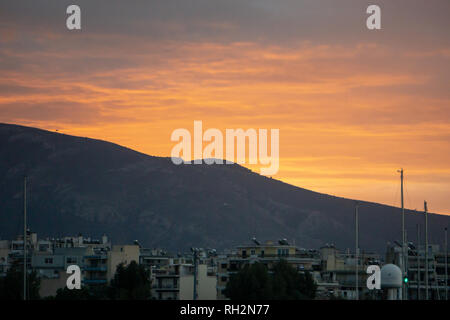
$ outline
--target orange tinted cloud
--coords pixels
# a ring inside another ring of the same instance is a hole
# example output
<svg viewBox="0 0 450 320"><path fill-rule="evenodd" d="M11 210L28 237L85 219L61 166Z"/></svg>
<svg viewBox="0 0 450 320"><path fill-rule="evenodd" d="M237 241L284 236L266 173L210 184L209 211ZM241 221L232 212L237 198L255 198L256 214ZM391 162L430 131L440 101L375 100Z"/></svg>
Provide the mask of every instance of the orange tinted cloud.
<svg viewBox="0 0 450 320"><path fill-rule="evenodd" d="M423 200L427 199L433 211L450 213L450 158L449 47L415 47L410 50L380 42L361 39L352 42L324 43L300 39L286 43L259 41L214 41L210 39L143 41L143 37L134 35L85 33L76 35L68 41L65 36L47 30L35 39L33 50L19 50L20 36L11 31L0 50L1 60L10 62L0 73L0 116L2 121L28 125L111 141L152 155L169 156L173 144L170 140L171 131L178 128L193 129L193 120L202 120L205 128L276 128L280 129L280 171L275 178L316 191L395 205L399 204L397 168L404 167L406 171L408 197L405 202L409 208L420 208ZM219 23L215 26L225 32L238 32L233 24Z"/></svg>

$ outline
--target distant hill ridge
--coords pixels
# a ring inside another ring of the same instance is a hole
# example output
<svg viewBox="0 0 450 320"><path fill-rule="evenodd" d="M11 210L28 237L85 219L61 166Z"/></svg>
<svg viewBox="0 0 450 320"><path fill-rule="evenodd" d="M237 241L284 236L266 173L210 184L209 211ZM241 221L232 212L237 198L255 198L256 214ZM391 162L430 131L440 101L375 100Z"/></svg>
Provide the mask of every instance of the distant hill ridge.
<svg viewBox="0 0 450 320"><path fill-rule="evenodd" d="M261 239L295 239L296 245L306 248L317 248L327 243L333 243L341 249L354 248L354 200L317 193L262 176L238 165L174 165L169 158L149 156L109 142L67 135L18 125L0 124L0 238L11 238L21 232L22 216L22 188L24 174L29 177L29 226L43 236L61 236L82 233L100 237L105 232L116 243L124 243L137 239L145 246L166 248L173 251L185 250L192 246L222 249L229 248L247 241L254 236ZM375 250L383 254L387 241L399 240L401 236L401 209L370 202L360 201L360 247L364 250ZM429 242L443 244L443 229L449 222L449 216L429 214ZM415 242L416 223L423 225L423 214L407 210L406 222L409 238Z"/></svg>

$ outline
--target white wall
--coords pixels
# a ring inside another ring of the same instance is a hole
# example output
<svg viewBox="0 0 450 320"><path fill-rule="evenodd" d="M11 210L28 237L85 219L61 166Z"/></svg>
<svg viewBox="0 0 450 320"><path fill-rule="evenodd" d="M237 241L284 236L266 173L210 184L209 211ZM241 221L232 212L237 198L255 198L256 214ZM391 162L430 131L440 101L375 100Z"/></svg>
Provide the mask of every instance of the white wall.
<svg viewBox="0 0 450 320"><path fill-rule="evenodd" d="M197 292L199 300L216 300L217 295L216 288L217 281L216 276L207 276L207 265L198 265L198 279ZM194 279L193 275L180 275L180 300L193 300L193 283Z"/></svg>

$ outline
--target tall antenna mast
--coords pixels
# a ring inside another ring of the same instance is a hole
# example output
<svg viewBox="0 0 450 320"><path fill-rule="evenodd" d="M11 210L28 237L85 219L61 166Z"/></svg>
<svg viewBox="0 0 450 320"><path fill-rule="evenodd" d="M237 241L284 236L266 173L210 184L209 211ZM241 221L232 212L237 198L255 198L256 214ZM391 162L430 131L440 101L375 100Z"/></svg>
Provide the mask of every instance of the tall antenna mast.
<svg viewBox="0 0 450 320"><path fill-rule="evenodd" d="M445 296L447 301L448 299L448 260L448 250L447 245L448 245L447 241L448 235L447 231L447 227L445 227L445 285Z"/></svg>
<svg viewBox="0 0 450 320"><path fill-rule="evenodd" d="M421 272L420 267L421 269L420 258L420 226L421 225L417 224L417 246L416 250L417 258L417 300L420 300L420 280Z"/></svg>
<svg viewBox="0 0 450 320"><path fill-rule="evenodd" d="M359 301L359 290L358 275L359 269L358 271L359 265L359 239L358 230L359 232L358 219L358 208L359 204L357 203L356 202L355 209L355 299Z"/></svg>
<svg viewBox="0 0 450 320"><path fill-rule="evenodd" d="M25 175L24 180L24 224L23 245L24 259L23 266L23 299L27 301L27 205L26 192L27 178Z"/></svg>
<svg viewBox="0 0 450 320"><path fill-rule="evenodd" d="M198 266L198 259L199 249L197 248L191 248L192 253L193 251L194 272L193 276L194 280L193 289L193 300L197 300L198 298L197 288Z"/></svg>
<svg viewBox="0 0 450 320"><path fill-rule="evenodd" d="M404 205L403 184L404 177L403 172L403 168L397 171L400 173L401 183L401 199L402 221L402 241L401 260L402 267L401 269L403 278L406 274L406 270L405 266L406 262L405 255L405 216ZM407 294L406 285L404 281L402 281L402 300L406 300L407 299L406 294Z"/></svg>
<svg viewBox="0 0 450 320"><path fill-rule="evenodd" d="M425 285L426 299L427 301L429 297L428 284L428 214L427 203L428 202L424 201L425 221Z"/></svg>

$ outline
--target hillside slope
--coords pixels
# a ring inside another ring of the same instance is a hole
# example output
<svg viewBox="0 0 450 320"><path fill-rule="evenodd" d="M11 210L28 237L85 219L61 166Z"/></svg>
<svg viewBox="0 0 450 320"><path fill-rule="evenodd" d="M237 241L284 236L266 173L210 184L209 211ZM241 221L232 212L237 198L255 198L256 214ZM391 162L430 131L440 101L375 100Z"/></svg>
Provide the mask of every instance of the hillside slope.
<svg viewBox="0 0 450 320"><path fill-rule="evenodd" d="M153 157L107 142L55 133L33 128L4 124L0 124L0 238L10 238L21 232L22 216L22 187L24 174L29 177L29 226L43 236L74 235L80 233L98 236L106 232L115 243L137 239L146 246L167 248L171 250L185 250L191 246L215 248L221 249L237 245L254 236L261 239L293 238L300 247L318 247L326 243L334 243L341 248L354 248L354 201L313 192L264 177L238 165L173 165L170 158ZM360 201L360 244L362 249L384 251L387 242L400 239L401 214L398 208ZM448 225L449 217L432 214L429 219L430 241L442 243L444 226ZM416 223L423 223L423 214L407 211L408 235L416 235Z"/></svg>

